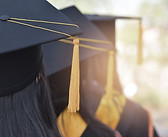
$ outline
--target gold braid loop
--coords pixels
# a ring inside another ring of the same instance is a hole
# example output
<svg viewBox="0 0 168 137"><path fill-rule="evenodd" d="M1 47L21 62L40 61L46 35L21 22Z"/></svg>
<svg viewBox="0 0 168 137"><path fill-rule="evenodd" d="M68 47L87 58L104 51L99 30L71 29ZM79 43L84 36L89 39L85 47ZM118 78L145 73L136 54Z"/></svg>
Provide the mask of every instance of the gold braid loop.
<svg viewBox="0 0 168 137"><path fill-rule="evenodd" d="M68 26L73 26L79 28L79 26L75 24L66 23L60 22L44 21L42 20L35 20L29 19L15 18L9 18L12 20L24 21L31 22L46 23L51 24L63 25Z"/></svg>
<svg viewBox="0 0 168 137"><path fill-rule="evenodd" d="M83 44L79 44L79 46L85 48L94 50L106 52L110 52L111 51L103 48L101 48L95 47ZM73 42L69 40L61 39L62 40L58 40L65 43L72 44L73 46ZM71 36L71 38L72 38L72 37Z"/></svg>
<svg viewBox="0 0 168 137"><path fill-rule="evenodd" d="M96 43L108 44L112 44L112 42L108 41L99 40L95 39L83 38L79 37L78 39L81 41L84 41ZM65 39L69 39L71 38L67 38Z"/></svg>
<svg viewBox="0 0 168 137"><path fill-rule="evenodd" d="M27 26L33 28L39 29L47 31L56 33L68 36L69 37L70 37L72 36L66 33L62 32L61 32L54 30L50 30L52 29L45 28L38 26L32 25L25 23L20 22L12 20L8 20L6 21L18 24L25 26Z"/></svg>

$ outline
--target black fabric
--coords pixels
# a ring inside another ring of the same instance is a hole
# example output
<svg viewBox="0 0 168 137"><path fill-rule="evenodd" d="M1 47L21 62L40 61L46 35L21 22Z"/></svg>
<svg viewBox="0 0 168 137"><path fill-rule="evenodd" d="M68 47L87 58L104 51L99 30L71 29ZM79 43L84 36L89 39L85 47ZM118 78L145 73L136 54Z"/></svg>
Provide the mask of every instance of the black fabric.
<svg viewBox="0 0 168 137"><path fill-rule="evenodd" d="M111 130L110 128L96 120L91 120L88 125L84 132L83 133L81 137L116 137L115 133L116 135L115 131Z"/></svg>
<svg viewBox="0 0 168 137"><path fill-rule="evenodd" d="M116 28L115 30L116 26L116 19L118 18L109 17L105 19L104 16L100 15L85 15L88 19L94 23L103 33L114 45L115 47L116 45L115 46L116 41L116 37L115 39L116 36L115 34L116 32Z"/></svg>
<svg viewBox="0 0 168 137"><path fill-rule="evenodd" d="M45 43L63 38L67 37L67 36L47 31L29 27L18 24L0 20L0 32L1 30L0 36L1 40L0 43L1 47L0 50L0 54L3 53L21 49L32 46ZM61 13L54 7L44 0L1 0L0 3L0 16L7 15L12 18L32 19L35 20L51 21L58 22L73 23L66 16ZM23 21L18 21L21 22L42 27L59 31L67 33L71 35L76 35L74 34L80 33L80 30L76 27L71 26L57 25L45 23L38 23Z"/></svg>
<svg viewBox="0 0 168 137"><path fill-rule="evenodd" d="M126 20L141 20L142 18L141 17L137 17L125 16L120 16L106 15L99 15L93 14L95 15L86 14L87 18L92 20L95 21L103 21L101 20L106 21L110 21L119 19Z"/></svg>
<svg viewBox="0 0 168 137"><path fill-rule="evenodd" d="M41 68L42 62L42 58L41 47L42 46L38 45L37 46L21 50L4 54L0 54L0 65L1 63L0 72L0 96L5 96L11 94L24 88L32 82L38 74Z"/></svg>
<svg viewBox="0 0 168 137"><path fill-rule="evenodd" d="M54 109L57 115L57 116L67 107L68 103L68 98L69 94L68 90L70 81L70 68L65 68L67 69L63 69L63 70L56 73L54 74L56 75L51 75L48 79L49 82L48 82L51 88L51 97L53 101Z"/></svg>
<svg viewBox="0 0 168 137"><path fill-rule="evenodd" d="M54 110L56 114L56 116L59 116L64 110L67 106L68 104L68 97L62 97L58 99L56 99L52 98L54 109Z"/></svg>
<svg viewBox="0 0 168 137"><path fill-rule="evenodd" d="M45 44L49 46L43 46L44 56L44 61L46 69L46 72L48 76L53 74L67 67L71 66L72 61L73 45L60 42L52 42L52 43ZM73 6L62 10L60 11L69 18L76 24L79 26L82 31L82 35L81 35L78 37L84 38L95 39L99 40L108 41L108 40L100 30L79 11L76 7ZM102 52L103 51L99 51L85 48L80 47L80 61L90 57L98 53ZM80 43L83 44L89 45L95 47L97 47L107 49L113 49L113 45L111 44L105 44L92 42L82 41L81 39Z"/></svg>
<svg viewBox="0 0 168 137"><path fill-rule="evenodd" d="M122 137L148 137L148 114L146 110L144 109L139 105L127 99L126 105L125 106L121 115L119 123L117 127L117 130L121 133ZM156 132L155 133L155 137L157 137L158 136Z"/></svg>

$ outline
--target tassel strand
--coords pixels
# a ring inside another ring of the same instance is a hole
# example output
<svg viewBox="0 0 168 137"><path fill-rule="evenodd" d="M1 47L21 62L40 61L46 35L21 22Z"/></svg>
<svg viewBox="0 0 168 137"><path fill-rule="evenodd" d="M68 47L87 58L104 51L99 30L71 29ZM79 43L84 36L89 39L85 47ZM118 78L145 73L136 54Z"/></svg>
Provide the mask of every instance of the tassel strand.
<svg viewBox="0 0 168 137"><path fill-rule="evenodd" d="M109 52L108 67L107 74L106 89L106 97L110 98L111 99L112 98L113 90L113 86L114 72L114 52L112 51Z"/></svg>
<svg viewBox="0 0 168 137"><path fill-rule="evenodd" d="M68 108L68 112L75 113L77 112L75 111L79 111L79 107L80 99L79 91L80 77L79 62L79 39L77 38L76 37L73 41L74 45L73 52L72 62L71 73L70 83L69 92L69 99Z"/></svg>
<svg viewBox="0 0 168 137"><path fill-rule="evenodd" d="M138 49L137 53L138 51L137 56L137 64L140 65L141 65L143 60L142 57L142 47L143 49L142 40L142 23L143 22L139 21L139 40L138 45Z"/></svg>

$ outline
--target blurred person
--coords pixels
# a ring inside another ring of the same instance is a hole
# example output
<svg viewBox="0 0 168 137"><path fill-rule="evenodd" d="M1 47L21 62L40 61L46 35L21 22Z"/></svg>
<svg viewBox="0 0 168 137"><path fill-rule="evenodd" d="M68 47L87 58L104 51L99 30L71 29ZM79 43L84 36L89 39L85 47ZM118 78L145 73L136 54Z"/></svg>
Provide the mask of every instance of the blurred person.
<svg viewBox="0 0 168 137"><path fill-rule="evenodd" d="M101 109L97 113L96 117L105 124L110 126L111 128L116 129L120 132L123 137L143 137L141 136L157 137L158 135L153 125L152 120L150 113L138 104L130 100L125 98L127 100L122 108L122 113L120 113L120 116L115 119L108 113L104 114L102 110L105 105L101 105L103 106L98 109ZM139 41L138 46L139 50L143 50L141 49L142 43L142 28L141 24L142 19L139 17L110 16L92 15L87 15L87 16L103 33L114 45L115 47L115 43L116 21L120 19L129 20L136 20L139 24ZM100 84L104 87L106 86L106 80L107 70L106 66L107 62L106 61L108 57L106 55L102 55L98 57L97 56L97 60L96 57L89 66L92 66L92 69L87 69L89 70L93 70L92 75L93 73L92 79L96 80ZM115 60L114 67L114 92L115 90L114 95L112 99L115 103L117 107L120 106L122 101L117 102L115 98L119 98L121 97L118 96L123 95L122 88L117 71L117 65ZM142 63L142 59L141 54L138 50L138 63ZM102 70L95 71L100 65ZM93 61L96 65L93 65ZM115 56L117 53L117 51L115 50L116 51ZM121 110L119 111L117 112L121 112ZM114 120L111 122L109 121ZM113 109L113 107L110 108ZM115 96L116 93L116 97Z"/></svg>

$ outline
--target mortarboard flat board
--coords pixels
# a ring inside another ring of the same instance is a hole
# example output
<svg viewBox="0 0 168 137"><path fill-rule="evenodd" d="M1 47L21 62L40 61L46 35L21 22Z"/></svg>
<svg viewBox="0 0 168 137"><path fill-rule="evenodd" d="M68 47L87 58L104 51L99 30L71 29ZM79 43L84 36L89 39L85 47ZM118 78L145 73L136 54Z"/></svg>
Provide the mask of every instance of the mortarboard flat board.
<svg viewBox="0 0 168 137"><path fill-rule="evenodd" d="M48 76L49 76L61 70L70 66L71 66L72 54L73 46L69 44L60 42L56 41L58 42L55 42L47 43L48 46L43 46L44 56L46 71ZM69 18L76 24L77 24L82 31L82 35L79 35L79 39L82 38L95 39L97 40L108 41L108 40L98 28L90 21L74 6L66 8L60 11ZM80 47L80 61L90 57L97 54L101 52L101 51L94 50ZM82 41L81 39L80 43L83 44L85 44L94 47L101 48L109 50L109 49L113 49L113 45L111 44L93 43L95 42ZM60 50L56 50L56 47L51 45L57 45L59 49Z"/></svg>
<svg viewBox="0 0 168 137"><path fill-rule="evenodd" d="M42 0L0 0L0 39L1 37L0 44L0 65L1 63L0 72L0 96L8 95L16 92L24 88L32 82L38 74L40 70L41 63L42 57L41 47L40 45L45 43L62 39L69 36L69 35L73 35L77 34L81 32L79 28L73 25L72 26L73 22L46 1ZM70 24L72 25L54 24L53 23L59 22L66 24ZM56 33L56 31L62 32L68 34L68 35ZM50 31L46 30L50 28Z"/></svg>
<svg viewBox="0 0 168 137"><path fill-rule="evenodd" d="M0 54L12 51L17 50L35 45L41 44L52 41L67 37L67 36L38 29L9 22L4 21L0 21L0 28L1 34L0 32L1 42L0 40L1 47ZM54 7L44 0L17 0L13 1L9 0L1 0L0 3L1 8L0 9L0 19L5 15L10 16L8 17L13 18L30 19L34 20L51 21L56 22L73 23L70 20ZM30 22L21 21L19 22L27 23L38 26L51 29L54 30L67 33L67 34L74 35L79 30L78 28L73 26L55 25L46 23L42 23Z"/></svg>

